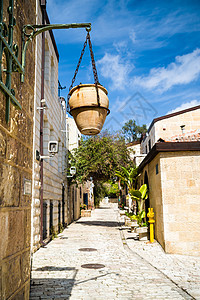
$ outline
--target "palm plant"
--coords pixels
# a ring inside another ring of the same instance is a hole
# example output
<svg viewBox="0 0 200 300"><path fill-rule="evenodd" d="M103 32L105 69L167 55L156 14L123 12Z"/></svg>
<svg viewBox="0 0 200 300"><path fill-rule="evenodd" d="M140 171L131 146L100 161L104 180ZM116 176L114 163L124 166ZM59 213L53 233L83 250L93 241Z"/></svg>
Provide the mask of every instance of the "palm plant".
<svg viewBox="0 0 200 300"><path fill-rule="evenodd" d="M122 171L116 171L115 175L119 178L120 178L122 182L126 183L128 188L128 195L129 209L129 213L131 210L132 205L132 201L129 190L133 189L136 184L136 179L138 171L138 168L136 167L132 167L128 170L127 168L123 167L121 167Z"/></svg>
<svg viewBox="0 0 200 300"><path fill-rule="evenodd" d="M131 189L130 192L131 198L137 202L138 210L137 216L134 217L137 219L138 223L139 226L143 226L143 220L145 217L145 210L143 209L145 201L148 197L148 191L147 186L148 185L144 184L139 188L141 189L137 190Z"/></svg>
<svg viewBox="0 0 200 300"><path fill-rule="evenodd" d="M133 167L128 170L127 168L123 167L121 167L122 171L116 171L115 174L118 178L120 178L123 182L127 184L128 188L128 190L130 190L134 188L135 184L138 171L138 168L136 167L133 168Z"/></svg>

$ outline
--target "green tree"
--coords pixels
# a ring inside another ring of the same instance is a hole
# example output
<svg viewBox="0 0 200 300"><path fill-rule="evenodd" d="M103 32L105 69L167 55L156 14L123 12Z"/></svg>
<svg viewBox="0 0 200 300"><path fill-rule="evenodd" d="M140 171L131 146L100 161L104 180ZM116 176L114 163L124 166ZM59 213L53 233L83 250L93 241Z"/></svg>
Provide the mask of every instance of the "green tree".
<svg viewBox="0 0 200 300"><path fill-rule="evenodd" d="M89 179L91 176L95 182L101 181L105 182L110 179L113 179L117 170L121 170L122 167L127 167L131 165L130 155L125 143L125 139L120 134L112 135L108 133L105 133L100 135L89 138L85 140L82 140L80 146L73 152L73 156L71 159L71 165L76 166L77 173L75 179L80 182Z"/></svg>
<svg viewBox="0 0 200 300"><path fill-rule="evenodd" d="M145 124L141 126L137 125L136 124L135 120L132 120L132 119L127 122L126 122L122 128L122 133L125 137L128 142L131 142L139 140L142 134L147 132L147 129Z"/></svg>

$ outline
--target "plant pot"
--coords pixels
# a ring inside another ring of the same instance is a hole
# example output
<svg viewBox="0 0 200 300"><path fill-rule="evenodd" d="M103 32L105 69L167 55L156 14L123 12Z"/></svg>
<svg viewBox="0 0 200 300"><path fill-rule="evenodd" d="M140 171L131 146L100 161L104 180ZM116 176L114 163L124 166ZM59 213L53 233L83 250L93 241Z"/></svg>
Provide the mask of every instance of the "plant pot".
<svg viewBox="0 0 200 300"><path fill-rule="evenodd" d="M135 232L139 234L139 240L143 241L144 239L144 241L149 239L149 236L148 227L137 227L136 229L135 227Z"/></svg>
<svg viewBox="0 0 200 300"><path fill-rule="evenodd" d="M120 210L120 216L124 216L125 214L125 210Z"/></svg>
<svg viewBox="0 0 200 300"><path fill-rule="evenodd" d="M81 217L91 217L91 210L81 210Z"/></svg>
<svg viewBox="0 0 200 300"><path fill-rule="evenodd" d="M128 226L129 221L130 223L130 218L125 215L124 218L125 226Z"/></svg>
<svg viewBox="0 0 200 300"><path fill-rule="evenodd" d="M70 113L73 117L80 132L85 135L93 135L98 134L101 130L105 121L107 115L109 111L108 107L109 105L109 101L107 95L107 90L102 86L98 84L99 100L100 104L98 107L97 94L95 84L81 84L71 89L69 93L71 96L69 102L70 109Z"/></svg>

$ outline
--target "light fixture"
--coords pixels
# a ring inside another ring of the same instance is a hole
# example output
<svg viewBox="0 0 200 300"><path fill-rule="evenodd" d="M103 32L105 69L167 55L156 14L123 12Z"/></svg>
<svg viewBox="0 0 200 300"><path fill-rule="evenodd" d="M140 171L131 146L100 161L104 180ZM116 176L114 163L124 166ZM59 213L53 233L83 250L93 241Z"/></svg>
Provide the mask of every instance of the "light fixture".
<svg viewBox="0 0 200 300"><path fill-rule="evenodd" d="M49 108L45 99L42 99L41 102L41 106L36 108L38 109L36 110L42 110L49 109Z"/></svg>

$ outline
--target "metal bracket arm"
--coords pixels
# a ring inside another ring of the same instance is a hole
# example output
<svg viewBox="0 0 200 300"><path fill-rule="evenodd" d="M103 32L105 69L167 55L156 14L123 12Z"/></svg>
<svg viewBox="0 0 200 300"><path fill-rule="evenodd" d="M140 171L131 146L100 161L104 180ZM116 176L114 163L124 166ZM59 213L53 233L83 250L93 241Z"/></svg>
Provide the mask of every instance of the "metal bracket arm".
<svg viewBox="0 0 200 300"><path fill-rule="evenodd" d="M80 28L86 28L87 32L91 30L91 23L72 23L70 24L56 24L36 25L29 25L31 24L26 25L23 27L22 36L23 45L22 48L22 68L23 72L21 76L21 82L24 82L25 65L26 63L25 59L26 57L26 53L27 47L30 41L32 41L35 37L43 32L55 29L61 29ZM27 32L28 30L32 32L29 33Z"/></svg>

